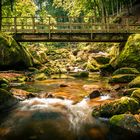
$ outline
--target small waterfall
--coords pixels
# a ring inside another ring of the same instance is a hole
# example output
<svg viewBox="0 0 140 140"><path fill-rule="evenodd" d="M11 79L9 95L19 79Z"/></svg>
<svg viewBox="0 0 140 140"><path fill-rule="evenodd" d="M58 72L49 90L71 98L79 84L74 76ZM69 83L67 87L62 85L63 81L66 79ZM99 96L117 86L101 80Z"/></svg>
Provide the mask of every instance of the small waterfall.
<svg viewBox="0 0 140 140"><path fill-rule="evenodd" d="M5 132L5 136L8 136L6 140L17 139L26 140L24 139L35 137L35 139L40 140L44 140L44 138L48 137L48 140L63 140L61 139L68 140L92 140L94 135L97 135L91 131L94 131L100 133L100 131L104 138L104 134L101 129L103 127L98 121L93 118L91 114L92 110L88 105L87 103L87 99L84 99L80 102L76 104L73 104L73 101L69 100L65 100L52 98L33 98L20 102L20 103L16 110L12 111L11 115L7 117L7 120L0 126L5 129L4 130ZM22 139L21 137L26 137ZM1 140L5 140L5 138Z"/></svg>

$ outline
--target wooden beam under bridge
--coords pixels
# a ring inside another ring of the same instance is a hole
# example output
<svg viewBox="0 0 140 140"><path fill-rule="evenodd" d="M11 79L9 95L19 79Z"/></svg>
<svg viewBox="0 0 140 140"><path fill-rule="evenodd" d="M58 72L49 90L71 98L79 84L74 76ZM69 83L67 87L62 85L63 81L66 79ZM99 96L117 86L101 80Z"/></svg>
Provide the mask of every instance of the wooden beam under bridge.
<svg viewBox="0 0 140 140"><path fill-rule="evenodd" d="M126 42L128 38L131 33L50 33L52 34L46 33L15 33L13 37L18 42Z"/></svg>

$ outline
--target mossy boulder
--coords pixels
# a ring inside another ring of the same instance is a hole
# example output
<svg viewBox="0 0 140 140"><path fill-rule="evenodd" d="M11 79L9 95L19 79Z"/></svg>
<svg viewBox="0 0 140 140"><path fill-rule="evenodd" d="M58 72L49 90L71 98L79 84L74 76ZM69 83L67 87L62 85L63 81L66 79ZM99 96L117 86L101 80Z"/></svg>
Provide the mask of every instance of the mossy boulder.
<svg viewBox="0 0 140 140"><path fill-rule="evenodd" d="M87 78L89 76L89 72L87 71L80 71L82 72L78 72L73 75L74 77L81 78Z"/></svg>
<svg viewBox="0 0 140 140"><path fill-rule="evenodd" d="M137 76L136 78L132 80L129 84L129 87L134 88L140 88L140 76Z"/></svg>
<svg viewBox="0 0 140 140"><path fill-rule="evenodd" d="M0 111L4 111L3 110L8 108L11 107L18 102L17 99L14 98L11 93L4 89L0 88Z"/></svg>
<svg viewBox="0 0 140 140"><path fill-rule="evenodd" d="M100 64L105 64L109 63L110 59L109 57L101 55L99 56L98 54L97 56L93 58Z"/></svg>
<svg viewBox="0 0 140 140"><path fill-rule="evenodd" d="M125 89L122 91L124 96L131 96L131 95L133 92L134 91L138 89L140 89L140 88L127 88L129 89Z"/></svg>
<svg viewBox="0 0 140 140"><path fill-rule="evenodd" d="M140 54L140 34L135 34L131 35L128 39L127 42L122 50L120 54L117 58L115 62L115 66L118 68L125 67L129 67L138 68L136 69L140 70L140 56L139 58Z"/></svg>
<svg viewBox="0 0 140 140"><path fill-rule="evenodd" d="M113 76L109 79L109 83L128 83L133 80L136 76L135 74L120 74Z"/></svg>
<svg viewBox="0 0 140 140"><path fill-rule="evenodd" d="M44 73L37 73L39 74L35 74L34 77L35 80L46 80L47 78L46 74Z"/></svg>
<svg viewBox="0 0 140 140"><path fill-rule="evenodd" d="M95 116L106 117L110 117L114 115L122 114L128 112L134 113L139 109L139 105L138 101L133 98L127 97L123 97L114 101L103 105L99 107L98 106L93 108L93 110L92 115Z"/></svg>
<svg viewBox="0 0 140 140"><path fill-rule="evenodd" d="M4 78L0 78L0 85L3 84L7 84L8 86L9 82L8 80Z"/></svg>
<svg viewBox="0 0 140 140"><path fill-rule="evenodd" d="M134 90L131 96L133 98L134 98L139 101L140 104L140 88L135 90Z"/></svg>
<svg viewBox="0 0 140 140"><path fill-rule="evenodd" d="M7 68L14 68L19 69L24 67L28 67L33 65L32 58L31 54L30 54L26 48L18 44L17 43L12 37L6 34L2 33L0 33L0 51L1 49L0 54L0 67L4 69Z"/></svg>
<svg viewBox="0 0 140 140"><path fill-rule="evenodd" d="M99 68L101 72L102 75L111 74L114 70L114 69L111 64L106 64L99 67Z"/></svg>
<svg viewBox="0 0 140 140"><path fill-rule="evenodd" d="M122 68L117 69L114 73L113 71L113 75L124 74L139 74L140 72L135 68L124 67Z"/></svg>
<svg viewBox="0 0 140 140"><path fill-rule="evenodd" d="M115 126L126 129L130 131L131 129L131 131L136 133L140 133L140 124L139 120L137 120L135 116L131 114L122 114L118 115L114 115L114 116L110 118L109 122L111 125L117 127Z"/></svg>
<svg viewBox="0 0 140 140"><path fill-rule="evenodd" d="M34 64L36 65L40 65L47 62L48 60L47 53L48 51L47 46L46 48L43 44L40 44L36 45L32 45L28 46L28 48L31 53L33 57Z"/></svg>

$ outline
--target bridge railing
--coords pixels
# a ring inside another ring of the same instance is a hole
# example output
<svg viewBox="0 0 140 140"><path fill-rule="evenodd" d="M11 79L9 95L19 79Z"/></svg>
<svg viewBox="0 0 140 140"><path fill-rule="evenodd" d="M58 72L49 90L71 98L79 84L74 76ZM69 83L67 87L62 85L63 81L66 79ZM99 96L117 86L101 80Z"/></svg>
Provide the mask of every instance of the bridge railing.
<svg viewBox="0 0 140 140"><path fill-rule="evenodd" d="M95 21L95 19L94 17L83 17L78 18L74 17L66 17L60 16L62 17L55 17L55 21L53 18L49 17L5 17L2 18L2 30L3 32L18 33L50 33L48 34L55 33L101 33L99 32L104 33L108 32L113 33L119 33L126 32L135 33L139 32L140 34L140 24L134 24L129 22L129 19L126 18L124 22L120 24L116 23L110 23L110 21L105 22L107 23L102 23L100 19ZM86 22L85 19L85 18L86 18Z"/></svg>

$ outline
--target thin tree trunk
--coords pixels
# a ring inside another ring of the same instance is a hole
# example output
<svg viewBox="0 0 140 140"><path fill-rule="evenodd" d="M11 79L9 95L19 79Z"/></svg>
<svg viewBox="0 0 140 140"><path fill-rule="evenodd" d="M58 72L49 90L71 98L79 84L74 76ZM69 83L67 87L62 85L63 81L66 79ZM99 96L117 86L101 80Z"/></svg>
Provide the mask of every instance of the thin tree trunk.
<svg viewBox="0 0 140 140"><path fill-rule="evenodd" d="M115 13L114 8L114 1L112 0L110 1L111 3L112 15L116 14Z"/></svg>
<svg viewBox="0 0 140 140"><path fill-rule="evenodd" d="M2 28L2 0L0 0L0 32Z"/></svg>

